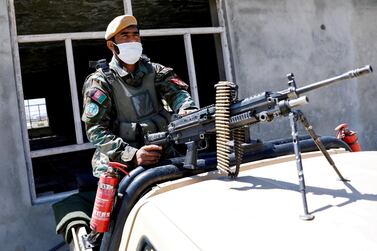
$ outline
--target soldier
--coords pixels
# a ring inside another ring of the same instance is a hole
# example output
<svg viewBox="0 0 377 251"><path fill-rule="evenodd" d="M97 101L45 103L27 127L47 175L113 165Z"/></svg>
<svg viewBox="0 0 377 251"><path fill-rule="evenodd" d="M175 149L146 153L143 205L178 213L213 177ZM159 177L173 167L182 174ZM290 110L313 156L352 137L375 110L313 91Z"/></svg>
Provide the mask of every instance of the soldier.
<svg viewBox="0 0 377 251"><path fill-rule="evenodd" d="M166 130L172 114L163 107L167 103L173 112L184 115L198 109L187 91L188 85L177 77L173 70L160 64L150 62L149 58L142 54L142 46L136 18L130 15L123 15L115 18L109 23L105 35L107 46L113 54L109 67L103 67L88 76L83 87L84 107L82 118L84 122L88 139L97 147L92 160L93 174L98 177L107 167L107 161L116 161L132 167L143 165L152 165L157 163L161 156L162 147L157 145L144 145L142 135L147 132L156 132Z"/></svg>

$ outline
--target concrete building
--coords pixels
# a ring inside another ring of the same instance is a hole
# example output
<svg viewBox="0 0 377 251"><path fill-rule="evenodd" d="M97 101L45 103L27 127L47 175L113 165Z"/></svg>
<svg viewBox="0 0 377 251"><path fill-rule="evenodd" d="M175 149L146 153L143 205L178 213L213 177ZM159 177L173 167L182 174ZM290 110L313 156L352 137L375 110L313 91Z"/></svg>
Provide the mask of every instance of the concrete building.
<svg viewBox="0 0 377 251"><path fill-rule="evenodd" d="M218 80L227 79L236 82L240 89L240 99L267 90L277 91L287 88L286 73L294 72L298 86L328 78L367 64L377 67L376 58L377 27L374 22L377 9L377 1L325 0L237 1L156 1L152 4L136 0L90 2L69 0L57 2L4 0L0 2L0 115L0 170L2 174L0 180L1 202L0 221L0 240L3 250L51 250L62 242L62 238L55 234L55 222L50 204L74 192L77 187L75 176L79 173L90 172L90 156L93 148L87 141L80 122L81 102L80 90L85 77L90 71L87 67L87 61L109 56L102 39L107 23L116 15L132 11L141 23L144 47L150 57L161 63L173 66L190 85L193 96L203 107L214 102L213 86ZM334 127L345 122L358 133L363 150L377 150L377 124L375 108L377 104L376 73L365 77L343 82L308 94L311 103L302 108L319 135L334 135ZM264 140L289 137L289 121L284 118L272 123L255 125L250 129L252 137ZM24 104L39 98L44 98L49 122L42 124L41 128L28 128L27 113L30 108Z"/></svg>

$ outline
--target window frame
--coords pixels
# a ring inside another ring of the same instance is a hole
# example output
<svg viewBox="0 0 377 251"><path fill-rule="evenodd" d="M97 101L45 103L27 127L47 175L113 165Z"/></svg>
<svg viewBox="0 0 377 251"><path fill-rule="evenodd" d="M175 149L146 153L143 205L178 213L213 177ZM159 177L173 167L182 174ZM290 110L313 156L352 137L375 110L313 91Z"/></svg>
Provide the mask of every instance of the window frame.
<svg viewBox="0 0 377 251"><path fill-rule="evenodd" d="M41 107L44 107L44 110L46 110L46 99L44 98L37 98L33 99L24 99L24 103L26 119L27 125L29 122L30 126L27 130L31 130L43 128L48 128L50 127L49 122L47 111L45 111L46 115L47 125L33 127L33 119L31 113L32 107L38 106L38 121L44 121L42 120L41 119ZM43 100L43 104L30 104L33 100L35 103L35 100L40 100L42 99Z"/></svg>
<svg viewBox="0 0 377 251"><path fill-rule="evenodd" d="M32 164L32 158L43 157L58 154L80 151L95 148L91 143L85 143L82 130L80 110L77 87L72 40L86 40L103 39L105 31L94 32L54 33L50 34L18 35L16 27L16 17L14 5L14 0L8 0L8 12L10 17L11 27L11 37L13 48L13 54L16 82L16 88L18 100L23 142L24 146L31 200L32 204L39 204L56 201L77 192L77 190L69 191L51 195L45 195L38 197L36 193ZM29 141L25 110L21 68L19 50L18 44L26 43L51 42L64 41L65 45L70 88L75 130L76 144L31 151ZM140 30L141 37L183 36L189 77L191 95L195 101L200 107L197 82L191 38L192 35L207 34L220 35L220 46L223 59L225 77L229 81L233 81L231 62L225 24L225 18L222 10L223 0L209 0L210 8L216 9L218 22L219 26L215 27L183 28L153 29ZM125 14L132 14L132 5L131 0L123 0L124 10Z"/></svg>

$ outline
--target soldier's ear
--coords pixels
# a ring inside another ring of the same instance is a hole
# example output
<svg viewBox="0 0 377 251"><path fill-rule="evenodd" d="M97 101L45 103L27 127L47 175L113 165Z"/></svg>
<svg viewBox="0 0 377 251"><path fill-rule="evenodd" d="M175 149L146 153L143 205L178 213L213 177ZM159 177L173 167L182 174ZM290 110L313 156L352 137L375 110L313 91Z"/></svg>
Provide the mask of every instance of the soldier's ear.
<svg viewBox="0 0 377 251"><path fill-rule="evenodd" d="M114 55L115 53L116 55L116 49L118 48L115 48L115 46L113 42L114 41L108 40L107 39L107 43L106 41L108 49L112 51Z"/></svg>

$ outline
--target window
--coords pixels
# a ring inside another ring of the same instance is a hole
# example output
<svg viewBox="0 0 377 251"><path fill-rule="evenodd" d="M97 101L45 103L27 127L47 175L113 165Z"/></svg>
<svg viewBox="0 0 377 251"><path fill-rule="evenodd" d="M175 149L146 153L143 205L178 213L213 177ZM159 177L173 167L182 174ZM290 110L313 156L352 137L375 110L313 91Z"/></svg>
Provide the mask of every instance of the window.
<svg viewBox="0 0 377 251"><path fill-rule="evenodd" d="M25 100L25 109L27 128L29 130L49 127L49 120L48 120L46 104L45 98L38 98L40 99L35 99Z"/></svg>
<svg viewBox="0 0 377 251"><path fill-rule="evenodd" d="M111 56L103 38L107 24L116 16L125 13L133 13L139 21L144 52L151 60L173 68L180 77L190 84L190 91L195 101L202 107L214 103L214 95L209 97L207 93L213 93L213 85L221 79L231 80L229 55L222 13L217 13L216 2L222 1L208 0L169 0L131 0L101 1L89 0L85 1L67 0L13 0L10 7L14 37L18 50L15 54L20 100L24 100L22 118L24 122L23 132L26 149L30 150L27 154L31 192L33 203L41 203L63 197L77 189L81 178L91 174L90 160L94 149L88 141L81 121L82 105L81 89L86 76L94 70L88 68L88 62L104 58L110 60Z"/></svg>

